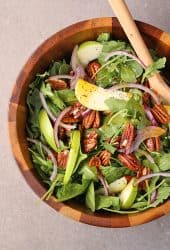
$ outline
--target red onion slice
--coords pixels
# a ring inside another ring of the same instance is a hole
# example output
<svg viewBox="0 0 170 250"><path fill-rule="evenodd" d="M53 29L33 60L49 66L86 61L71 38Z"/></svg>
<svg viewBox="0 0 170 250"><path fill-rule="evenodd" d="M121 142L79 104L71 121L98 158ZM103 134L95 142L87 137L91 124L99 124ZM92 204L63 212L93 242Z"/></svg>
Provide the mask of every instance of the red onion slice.
<svg viewBox="0 0 170 250"><path fill-rule="evenodd" d="M54 136L55 142L58 148L59 147L60 147L59 143L58 134L58 128L60 124L60 122L65 115L66 113L70 111L71 107L68 107L64 109L59 115L55 121L54 128Z"/></svg>
<svg viewBox="0 0 170 250"><path fill-rule="evenodd" d="M116 90L128 87L129 88L136 88L144 91L150 94L154 100L157 104L160 104L160 101L158 97L152 90L147 87L140 84L134 83L124 83L126 84L121 84L115 85L108 90L108 91L113 90L113 91Z"/></svg>
<svg viewBox="0 0 170 250"><path fill-rule="evenodd" d="M141 61L143 60L141 60L136 56L128 51L124 50L120 50L116 51L113 51L107 54L104 60L107 61L112 57L117 55L130 57L131 58L137 62L141 65L143 69L146 69L146 65Z"/></svg>
<svg viewBox="0 0 170 250"><path fill-rule="evenodd" d="M82 113L82 117L84 117L88 115L91 111L91 109L87 109Z"/></svg>
<svg viewBox="0 0 170 250"><path fill-rule="evenodd" d="M75 69L74 74L74 76L72 78L70 82L70 89L74 89L78 79L80 79L78 78L84 79L84 78L86 74L84 69L82 65L80 65Z"/></svg>
<svg viewBox="0 0 170 250"><path fill-rule="evenodd" d="M43 144L42 145L41 141L35 139L27 138L27 142L28 141L37 145L37 144L41 143L41 144L42 147L49 157L50 159L53 163L53 169L52 173L50 177L50 179L52 182L55 178L57 174L57 162L55 157L51 150L46 146Z"/></svg>
<svg viewBox="0 0 170 250"><path fill-rule="evenodd" d="M143 150L139 149L138 148L138 152L146 157L150 162L154 164L155 162L151 155L147 152Z"/></svg>
<svg viewBox="0 0 170 250"><path fill-rule="evenodd" d="M144 103L144 109L146 114L148 118L151 122L153 126L158 126L158 124L153 115L149 107Z"/></svg>
<svg viewBox="0 0 170 250"><path fill-rule="evenodd" d="M75 46L72 52L71 58L71 62L70 63L73 70L74 71L76 71L76 69L80 64L80 63L79 59L77 55L78 45L75 45Z"/></svg>
<svg viewBox="0 0 170 250"><path fill-rule="evenodd" d="M72 124L66 124L62 122L61 121L59 125L64 128L70 130L71 130L76 128L76 124L70 125Z"/></svg>
<svg viewBox="0 0 170 250"><path fill-rule="evenodd" d="M106 180L102 174L102 173L99 167L96 167L98 176L99 179L104 188L105 195L108 196L109 194L109 188L108 184Z"/></svg>
<svg viewBox="0 0 170 250"><path fill-rule="evenodd" d="M44 96L42 92L39 93L39 94L42 105L45 110L53 122L55 122L56 118L52 113L49 108L47 104Z"/></svg>
<svg viewBox="0 0 170 250"><path fill-rule="evenodd" d="M55 122L57 118L53 115L49 108L47 104L44 96L42 92L40 92L40 99L43 107L46 111L49 116L53 122ZM59 125L64 128L68 129L72 130L70 129L75 129L76 127L76 125L73 125L65 124L62 122L61 121Z"/></svg>
<svg viewBox="0 0 170 250"><path fill-rule="evenodd" d="M137 185L142 182L153 177L161 177L159 176L169 178L170 176L170 172L156 172L158 173L153 173L146 175L143 176L138 179L135 183L135 185Z"/></svg>
<svg viewBox="0 0 170 250"><path fill-rule="evenodd" d="M151 195L150 202L150 204L154 203L157 198L158 194L157 190L154 190Z"/></svg>
<svg viewBox="0 0 170 250"><path fill-rule="evenodd" d="M50 80L65 79L69 79L72 80L73 76L69 75L54 75L56 76L51 76L45 81L48 82Z"/></svg>
<svg viewBox="0 0 170 250"><path fill-rule="evenodd" d="M132 145L129 150L128 149L126 153L129 154L133 152L134 151L138 150L139 147L141 143L147 139L152 137L156 137L161 136L164 132L165 134L165 130L159 127L153 126L150 126L146 127L137 131L137 135Z"/></svg>

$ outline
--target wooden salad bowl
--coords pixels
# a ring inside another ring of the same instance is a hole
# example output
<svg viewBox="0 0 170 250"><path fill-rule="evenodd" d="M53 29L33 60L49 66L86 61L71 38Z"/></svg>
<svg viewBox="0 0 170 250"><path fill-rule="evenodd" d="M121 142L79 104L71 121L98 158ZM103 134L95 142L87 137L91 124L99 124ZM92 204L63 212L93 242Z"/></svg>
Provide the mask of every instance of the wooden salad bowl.
<svg viewBox="0 0 170 250"><path fill-rule="evenodd" d="M126 37L116 18L107 17L105 18L98 18L80 22L70 26L55 34L45 41L33 54L28 60L22 69L18 77L13 90L9 105L9 113L8 120L10 140L14 157L25 179L29 185L40 198L47 191L37 174L33 166L28 148L28 144L26 140L26 133L25 129L27 113L26 98L29 83L33 80L37 72L43 72L48 66L53 59L60 59L71 54L74 46L86 40L94 40L102 32L110 32L117 39L122 39L126 40ZM102 211L93 213L83 206L72 201L62 203L57 201L56 197L52 197L46 202L54 209L62 214L82 223L103 227L110 227L112 228L133 226L149 222L170 212L170 200L155 208L150 209L146 211L134 214L126 215L121 215ZM170 35L157 28L145 23L136 21L137 25L148 47L155 49L160 56L165 56L167 57L166 76L167 78L168 76L167 72L170 72Z"/></svg>

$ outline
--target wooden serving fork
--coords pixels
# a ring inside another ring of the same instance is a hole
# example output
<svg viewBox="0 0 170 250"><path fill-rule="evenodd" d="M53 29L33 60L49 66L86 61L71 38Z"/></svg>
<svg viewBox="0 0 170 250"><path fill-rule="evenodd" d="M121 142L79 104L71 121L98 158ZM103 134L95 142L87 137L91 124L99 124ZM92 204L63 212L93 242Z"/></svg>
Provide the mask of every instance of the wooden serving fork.
<svg viewBox="0 0 170 250"><path fill-rule="evenodd" d="M143 62L146 66L148 66L153 63L153 61L148 49L143 39L129 10L124 0L108 0L123 29L129 40L137 55ZM163 79L159 73L155 73L154 75L149 78L149 80L150 88L153 90L160 96L164 103L170 104L170 89Z"/></svg>

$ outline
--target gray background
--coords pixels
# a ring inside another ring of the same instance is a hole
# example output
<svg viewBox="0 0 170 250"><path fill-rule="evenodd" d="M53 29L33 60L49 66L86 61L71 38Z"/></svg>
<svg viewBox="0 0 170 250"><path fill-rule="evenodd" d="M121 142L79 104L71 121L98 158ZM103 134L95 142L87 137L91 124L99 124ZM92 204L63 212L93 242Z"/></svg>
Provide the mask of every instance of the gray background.
<svg viewBox="0 0 170 250"><path fill-rule="evenodd" d="M1 124L0 135L0 238L0 250L49 250L58 249L62 250L107 249L115 249L124 250L128 249L163 250L169 249L170 239L170 215L145 225L127 229L112 229L98 228L86 225L80 224L62 216L43 203L36 205L37 197L28 186L21 175L13 158L10 151L7 130L7 107L12 87L15 81L17 74L28 57L41 42L55 32L77 21L94 17L107 16L112 16L112 11L105 0L60 0L30 0L26 1L22 0L0 0L0 57L1 61L0 74L0 120ZM139 1L129 0L128 4L135 18L150 23L170 32L170 7L169 0L164 0L160 1L154 0L137 0Z"/></svg>

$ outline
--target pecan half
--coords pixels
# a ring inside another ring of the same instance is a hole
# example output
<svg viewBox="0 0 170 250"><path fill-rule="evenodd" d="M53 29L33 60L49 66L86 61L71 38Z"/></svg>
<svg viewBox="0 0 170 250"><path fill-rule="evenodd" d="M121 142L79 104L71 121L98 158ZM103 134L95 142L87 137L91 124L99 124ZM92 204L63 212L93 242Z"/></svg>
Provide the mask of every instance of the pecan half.
<svg viewBox="0 0 170 250"><path fill-rule="evenodd" d="M133 171L138 171L141 167L141 166L138 160L135 155L131 154L128 155L124 154L118 154L118 158L121 163L128 168Z"/></svg>
<svg viewBox="0 0 170 250"><path fill-rule="evenodd" d="M87 72L90 78L93 80L96 78L96 74L98 70L99 70L101 66L97 61L92 61L94 62L90 62L87 67Z"/></svg>
<svg viewBox="0 0 170 250"><path fill-rule="evenodd" d="M62 122L67 123L76 123L81 121L82 119L82 114L86 109L85 107L78 102L74 104L69 112L63 117Z"/></svg>
<svg viewBox="0 0 170 250"><path fill-rule="evenodd" d="M95 119L93 124L93 128L99 128L100 126L100 115L99 111L95 111Z"/></svg>
<svg viewBox="0 0 170 250"><path fill-rule="evenodd" d="M96 147L98 138L98 133L97 135L96 131L92 131L88 133L85 137L83 141L83 144L84 152L87 153L91 151Z"/></svg>
<svg viewBox="0 0 170 250"><path fill-rule="evenodd" d="M125 149L126 152L129 148L130 149L131 146L134 140L135 134L135 129L133 125L134 124L128 123L126 124L121 137L120 144L120 149Z"/></svg>
<svg viewBox="0 0 170 250"><path fill-rule="evenodd" d="M48 78L48 83L50 83L50 85L51 85L53 89L58 90L62 90L67 88L67 83L63 80L59 79L54 76L52 76Z"/></svg>
<svg viewBox="0 0 170 250"><path fill-rule="evenodd" d="M59 139L63 140L70 136L71 132L71 129L67 129L60 126L59 127L58 135Z"/></svg>
<svg viewBox="0 0 170 250"><path fill-rule="evenodd" d="M98 111L95 111L93 110L89 112L83 119L82 126L86 129L88 129L92 127L96 128L100 127L100 116Z"/></svg>
<svg viewBox="0 0 170 250"><path fill-rule="evenodd" d="M101 162L100 158L96 156L94 156L90 159L89 164L89 166L92 167L94 166L99 167L102 165Z"/></svg>
<svg viewBox="0 0 170 250"><path fill-rule="evenodd" d="M148 138L145 142L147 148L150 152L157 151L157 152L160 151L160 137L154 137L152 138Z"/></svg>
<svg viewBox="0 0 170 250"><path fill-rule="evenodd" d="M61 152L58 152L56 157L59 168L60 167L64 169L66 168L68 158L69 154L69 151L67 150L65 150Z"/></svg>
<svg viewBox="0 0 170 250"><path fill-rule="evenodd" d="M100 161L101 159L101 164L104 166L108 166L110 164L111 154L109 151L105 150L103 150L99 155Z"/></svg>
<svg viewBox="0 0 170 250"><path fill-rule="evenodd" d="M162 124L166 124L170 122L170 116L165 108L162 104L155 104L153 108L151 110L155 118L158 122Z"/></svg>

